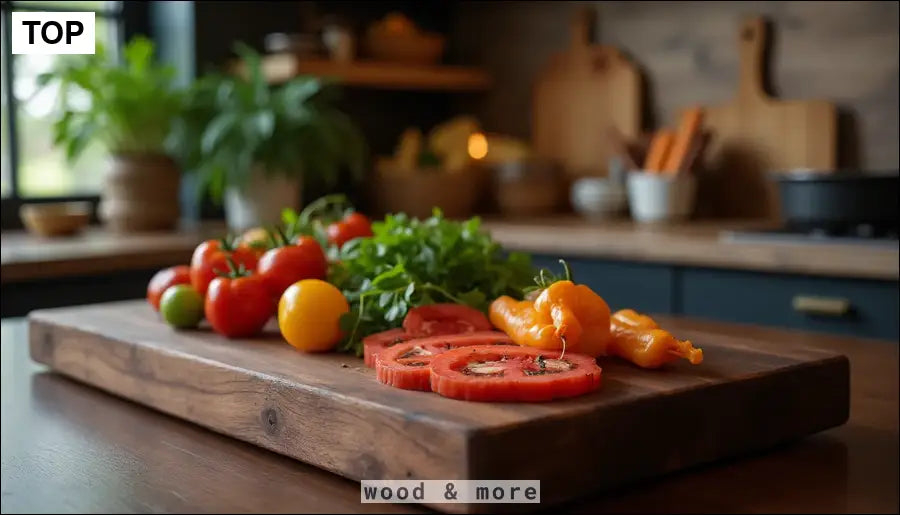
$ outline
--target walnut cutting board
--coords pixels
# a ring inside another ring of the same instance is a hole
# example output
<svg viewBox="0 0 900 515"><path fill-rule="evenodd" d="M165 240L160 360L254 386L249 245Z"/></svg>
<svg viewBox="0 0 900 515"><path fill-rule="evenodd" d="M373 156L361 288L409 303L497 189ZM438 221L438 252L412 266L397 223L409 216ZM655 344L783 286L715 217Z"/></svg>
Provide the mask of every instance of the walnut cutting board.
<svg viewBox="0 0 900 515"><path fill-rule="evenodd" d="M778 100L767 95L763 86L764 55L767 33L766 24L762 18L757 17L743 21L738 35L739 61L739 82L735 98L728 104L705 108L705 127L712 133L706 161L710 168L701 195L704 201L713 201L715 214L738 217L777 218L780 213L777 186L769 176L771 172L783 172L798 168L809 168L826 172L836 168L836 108L832 103L822 100Z"/></svg>
<svg viewBox="0 0 900 515"><path fill-rule="evenodd" d="M454 401L430 393L405 391L381 385L357 357L335 354L310 355L297 352L275 333L253 340L227 340L205 330L176 332L161 322L144 300L37 311L28 316L31 358L62 374L212 430L303 461L352 479L540 479L543 506L641 479L762 449L846 422L849 411L849 364L845 357L784 342L765 342L691 329L690 322L672 321L666 325L704 349L706 360L700 367L681 362L661 371L646 371L614 359L601 359L603 386L598 392L566 401L537 404L497 404ZM434 505L445 511L525 510L534 505Z"/></svg>
<svg viewBox="0 0 900 515"><path fill-rule="evenodd" d="M567 49L553 56L535 81L533 93L532 122L532 136L535 151L541 156L559 160L569 176L606 175L608 157L613 153L608 136L609 126L616 127L628 140L637 137L641 128L641 84L639 70L615 47L590 44L591 11L582 10L574 20L571 44Z"/></svg>

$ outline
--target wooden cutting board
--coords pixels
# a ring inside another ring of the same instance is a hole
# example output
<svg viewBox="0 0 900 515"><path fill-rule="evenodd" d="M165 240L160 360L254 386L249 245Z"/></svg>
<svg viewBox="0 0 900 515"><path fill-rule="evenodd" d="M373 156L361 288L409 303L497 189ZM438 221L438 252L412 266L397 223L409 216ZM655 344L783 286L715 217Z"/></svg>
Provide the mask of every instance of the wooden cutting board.
<svg viewBox="0 0 900 515"><path fill-rule="evenodd" d="M628 139L636 138L641 128L641 84L639 70L617 49L610 46L592 45L589 39L593 11L580 9L573 23L571 44L567 49L553 56L537 78L533 89L532 134L536 154L560 161L569 176L606 175L608 157L613 153L608 135L609 127L615 127Z"/></svg>
<svg viewBox="0 0 900 515"><path fill-rule="evenodd" d="M212 430L309 463L352 479L540 479L543 506L687 467L759 450L846 422L849 412L849 363L845 357L780 341L768 342L692 330L687 322L672 322L673 331L704 349L705 363L695 367L683 362L658 371L645 371L617 359L600 359L604 381L600 391L570 400L537 404L474 403L447 399L431 393L404 391L380 384L359 358L336 354L307 355L293 349L274 332L253 340L228 340L205 330L176 332L161 322L144 300L35 311L28 317L31 358L65 375ZM447 511L523 510L530 505L471 505L441 504L433 507Z"/></svg>
<svg viewBox="0 0 900 515"><path fill-rule="evenodd" d="M770 173L787 171L798 168L810 168L826 172L836 169L836 108L832 103L822 100L779 100L765 94L763 76L767 31L764 18L756 17L744 21L740 27L738 43L740 57L738 90L734 99L729 104L705 108L705 127L712 133L706 161L710 166L706 188L701 191L701 199L713 202L715 215L745 217L778 218L780 213L777 186L771 179Z"/></svg>

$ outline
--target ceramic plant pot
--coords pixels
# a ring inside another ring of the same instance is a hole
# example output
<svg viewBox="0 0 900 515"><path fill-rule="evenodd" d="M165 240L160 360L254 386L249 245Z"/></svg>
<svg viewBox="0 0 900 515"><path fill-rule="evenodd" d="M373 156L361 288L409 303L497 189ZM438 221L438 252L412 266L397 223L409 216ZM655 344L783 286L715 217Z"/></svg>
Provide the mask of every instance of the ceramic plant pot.
<svg viewBox="0 0 900 515"><path fill-rule="evenodd" d="M261 167L256 167L244 187L230 186L226 188L224 198L226 221L229 228L233 231L243 231L251 228L263 226L270 226L280 222L282 209L289 207L299 210L302 191L302 180L298 177L287 177L283 175L265 174Z"/></svg>
<svg viewBox="0 0 900 515"><path fill-rule="evenodd" d="M157 154L113 155L110 169L104 185L98 210L98 216L110 229L122 232L165 230L174 228L179 218L179 192L180 174L176 163L168 156Z"/></svg>

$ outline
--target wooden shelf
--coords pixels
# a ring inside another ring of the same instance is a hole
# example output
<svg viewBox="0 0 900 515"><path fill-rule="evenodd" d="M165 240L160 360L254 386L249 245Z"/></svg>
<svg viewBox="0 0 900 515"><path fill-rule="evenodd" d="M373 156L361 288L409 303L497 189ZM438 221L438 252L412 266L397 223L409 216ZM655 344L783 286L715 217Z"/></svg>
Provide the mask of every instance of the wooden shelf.
<svg viewBox="0 0 900 515"><path fill-rule="evenodd" d="M263 57L263 73L271 84L282 83L298 75L310 75L333 79L350 86L400 90L469 91L485 90L491 86L491 80L487 73L477 68L458 66L428 66L372 61L357 61L341 63L323 59L299 59L291 54L273 54ZM237 71L243 71L243 64L238 64Z"/></svg>

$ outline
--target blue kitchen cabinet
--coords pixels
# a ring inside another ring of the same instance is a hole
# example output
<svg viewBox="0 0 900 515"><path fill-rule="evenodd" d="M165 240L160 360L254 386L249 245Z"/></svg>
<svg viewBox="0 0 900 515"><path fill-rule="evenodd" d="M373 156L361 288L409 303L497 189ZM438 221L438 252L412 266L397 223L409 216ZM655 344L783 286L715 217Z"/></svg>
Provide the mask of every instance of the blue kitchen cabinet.
<svg viewBox="0 0 900 515"><path fill-rule="evenodd" d="M728 321L752 323L850 335L897 340L899 331L898 326L898 282L819 277L729 270L695 269L688 268L680 271L680 312L686 315ZM827 309L825 313L803 307L806 302L813 307L824 302Z"/></svg>
<svg viewBox="0 0 900 515"><path fill-rule="evenodd" d="M562 257L571 266L574 277L578 283L586 284L601 294L613 310L629 307L640 311L658 313L674 313L673 296L673 279L674 269L668 266L581 258L563 256L553 257L539 255L533 257L533 264L537 267L547 268L556 273L562 273L562 268L558 261Z"/></svg>
<svg viewBox="0 0 900 515"><path fill-rule="evenodd" d="M584 283L603 295L613 310L628 307L650 313L678 314L709 319L859 336L898 341L900 303L898 299L898 282L717 269L570 257L564 257L572 267L577 282ZM535 266L548 268L556 272L562 270L556 257L538 255L533 257ZM840 312L808 312L806 304L811 302L813 306L824 303L828 306L841 305L847 308Z"/></svg>

